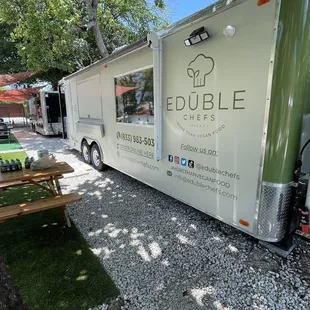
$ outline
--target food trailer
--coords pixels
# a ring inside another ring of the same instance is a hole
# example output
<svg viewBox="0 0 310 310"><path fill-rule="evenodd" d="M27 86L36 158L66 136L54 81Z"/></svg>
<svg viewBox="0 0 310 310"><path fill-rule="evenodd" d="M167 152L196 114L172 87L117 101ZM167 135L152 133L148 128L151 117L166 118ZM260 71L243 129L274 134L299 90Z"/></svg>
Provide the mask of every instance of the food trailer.
<svg viewBox="0 0 310 310"><path fill-rule="evenodd" d="M55 91L47 91L41 90L37 97L33 98L29 101L30 121L33 131L48 136L60 135L66 132L66 113L65 98L64 93L61 93L60 100L59 102L59 92Z"/></svg>
<svg viewBox="0 0 310 310"><path fill-rule="evenodd" d="M158 33L152 33L145 39L128 46L95 63L63 79L68 115L68 135L71 146L81 152L84 160L100 170L106 166L110 166L140 181L228 224L260 240L273 243L279 242L298 226L298 209L305 203L310 165L310 150L306 148L300 152L310 137L309 106L309 83L308 64L310 57L309 39L310 21L308 1L274 0L223 0L178 22Z"/></svg>

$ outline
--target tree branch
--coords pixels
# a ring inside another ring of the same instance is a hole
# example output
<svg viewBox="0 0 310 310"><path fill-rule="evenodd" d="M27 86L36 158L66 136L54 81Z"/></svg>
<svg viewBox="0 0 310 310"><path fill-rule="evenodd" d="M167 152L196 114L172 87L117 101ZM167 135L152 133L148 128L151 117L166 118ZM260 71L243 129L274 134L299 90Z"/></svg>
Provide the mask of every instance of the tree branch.
<svg viewBox="0 0 310 310"><path fill-rule="evenodd" d="M84 67L79 61L76 57L75 60L75 61L79 69L82 69Z"/></svg>
<svg viewBox="0 0 310 310"><path fill-rule="evenodd" d="M97 22L92 28L94 33L97 45L98 48L102 56L103 57L107 57L109 54L102 37L102 34L99 26Z"/></svg>
<svg viewBox="0 0 310 310"><path fill-rule="evenodd" d="M105 44L103 40L101 31L98 23L97 18L98 0L86 0L87 2L89 13L89 21L87 25L87 30L92 28L94 33L97 45L98 48L102 56L103 57L107 57L109 54Z"/></svg>
<svg viewBox="0 0 310 310"><path fill-rule="evenodd" d="M98 21L92 20L90 21L86 24L87 31L88 30L95 26L97 22Z"/></svg>

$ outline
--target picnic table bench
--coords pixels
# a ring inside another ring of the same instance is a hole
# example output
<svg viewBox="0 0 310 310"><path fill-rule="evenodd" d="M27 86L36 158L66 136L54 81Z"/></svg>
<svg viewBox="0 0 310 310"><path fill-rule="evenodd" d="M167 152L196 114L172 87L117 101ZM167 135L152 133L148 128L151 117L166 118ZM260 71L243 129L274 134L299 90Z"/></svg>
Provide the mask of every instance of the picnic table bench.
<svg viewBox="0 0 310 310"><path fill-rule="evenodd" d="M0 208L0 223L10 218L59 207L63 208L65 218L68 226L71 227L70 219L65 206L74 202L80 201L82 197L78 193L62 194L61 187L60 188L59 178L62 178L64 174L73 172L74 170L70 165L65 162L58 162L51 168L40 171L33 171L29 169L24 169L19 171L0 173L0 189L5 189L14 186L23 186L29 184L33 184L52 194L52 197L37 200L29 202L24 202L14 205L6 206Z"/></svg>

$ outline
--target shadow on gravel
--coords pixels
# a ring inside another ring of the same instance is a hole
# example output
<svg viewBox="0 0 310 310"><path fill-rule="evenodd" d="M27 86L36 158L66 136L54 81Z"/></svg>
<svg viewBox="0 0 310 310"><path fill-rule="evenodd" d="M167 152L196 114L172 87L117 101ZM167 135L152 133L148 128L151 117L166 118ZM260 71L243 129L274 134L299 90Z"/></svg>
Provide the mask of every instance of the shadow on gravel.
<svg viewBox="0 0 310 310"><path fill-rule="evenodd" d="M36 134L29 129L22 128L24 129L15 129L13 132L16 137L25 149L35 150L46 149L46 147L47 143L49 147L51 152L56 151L61 153L63 150L58 147L62 145L68 141L69 140L63 140L58 136L44 136L40 134Z"/></svg>
<svg viewBox="0 0 310 310"><path fill-rule="evenodd" d="M196 309L268 309L269 293L275 305L292 297L289 293L293 290L299 304L310 300L310 294L306 291L307 287L299 284L308 281L310 245L298 240L296 252L286 261L274 255L258 245L255 239L182 203L111 168L98 177L87 180L69 189L83 193L83 202L70 208L73 219L92 246L94 252L108 269L118 286L130 294L131 304L143 306L143 298L148 298L148 305L153 304L153 309L162 309L161 302L169 309Z"/></svg>
<svg viewBox="0 0 310 310"><path fill-rule="evenodd" d="M76 191L83 194L83 201L69 207L70 214L79 229L90 244L93 251L100 259L120 290L126 293L130 303L129 309L169 309L173 310L218 309L309 309L310 299L310 245L299 238L295 238L296 251L286 260L279 258L258 245L256 240L217 220L111 168L101 173L94 172L93 168L82 163L78 152L70 150L65 142L55 139L55 143L48 143L49 150L67 158L74 156L74 160L70 164L77 168L73 176L68 176L62 181L63 187L69 191ZM33 150L47 147L47 139L43 137L39 139L24 139L23 144Z"/></svg>

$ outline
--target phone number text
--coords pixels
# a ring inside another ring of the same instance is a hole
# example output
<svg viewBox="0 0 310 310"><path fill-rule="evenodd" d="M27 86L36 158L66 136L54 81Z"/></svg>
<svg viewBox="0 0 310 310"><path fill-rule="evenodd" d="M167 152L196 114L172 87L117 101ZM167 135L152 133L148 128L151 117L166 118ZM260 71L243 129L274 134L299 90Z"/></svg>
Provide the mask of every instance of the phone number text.
<svg viewBox="0 0 310 310"><path fill-rule="evenodd" d="M131 142L139 144L142 144L148 146L153 146L155 145L154 140L153 138L150 138L139 136L129 134L120 132L117 132L117 139L120 140Z"/></svg>

